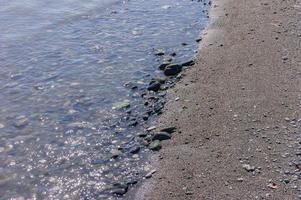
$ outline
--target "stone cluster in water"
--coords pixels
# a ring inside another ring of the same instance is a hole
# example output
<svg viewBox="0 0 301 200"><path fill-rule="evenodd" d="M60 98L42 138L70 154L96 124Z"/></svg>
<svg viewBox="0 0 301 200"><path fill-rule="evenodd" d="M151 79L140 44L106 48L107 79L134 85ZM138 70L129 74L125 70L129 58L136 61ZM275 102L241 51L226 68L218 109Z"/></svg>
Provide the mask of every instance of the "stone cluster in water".
<svg viewBox="0 0 301 200"><path fill-rule="evenodd" d="M161 114L166 101L164 98L166 94L166 90L174 86L177 80L181 79L181 73L184 68L194 65L194 61L190 60L179 64L172 63L173 58L177 53L172 53L166 56L164 51L160 49L156 49L154 54L158 57L157 61L160 63L158 67L165 75L153 77L147 87L139 88L139 84L135 84L134 82L126 82L124 85L134 91L134 95L140 95L143 99L143 103L146 110L137 116L136 114L132 115L133 110L129 101L124 101L114 104L114 108L124 110L127 115L128 126L147 125L146 121L148 121L151 116ZM132 146L129 150L130 153L135 154L139 153L140 150L145 147L153 151L159 151L161 148L161 141L171 139L172 135L176 130L176 127L167 127L156 132L156 126L151 126L136 135L137 141L140 141L140 145ZM114 184L114 188L110 191L117 196L122 195L126 193L129 185L137 184L137 180L128 184L121 182ZM115 159L122 155L122 151L120 150L111 150L112 158ZM155 171L151 170L143 178L150 178Z"/></svg>

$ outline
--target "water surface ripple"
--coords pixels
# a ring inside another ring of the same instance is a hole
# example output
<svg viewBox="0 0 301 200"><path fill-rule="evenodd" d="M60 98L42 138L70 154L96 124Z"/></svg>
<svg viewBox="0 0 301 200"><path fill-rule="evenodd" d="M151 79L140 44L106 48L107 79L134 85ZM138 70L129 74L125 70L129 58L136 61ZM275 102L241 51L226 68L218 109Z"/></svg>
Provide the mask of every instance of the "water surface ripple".
<svg viewBox="0 0 301 200"><path fill-rule="evenodd" d="M110 192L113 184L122 181L140 180L148 169L147 161L148 149L142 148L139 154L130 154L129 149L142 143L135 135L143 130L147 122L139 121L139 126L129 126L129 112L131 117L147 111L143 106L143 100L138 91L146 87L152 76L162 73L158 70L158 59L154 54L154 49L163 49L167 54L176 53L173 62L182 62L192 57L197 46L195 41L206 22L205 6L202 1L180 0L132 0L128 1L112 0L12 0L8 1L0 0L0 112L0 199L114 199ZM127 112L112 108L116 102L122 102L127 100L131 103L131 110ZM138 89L135 91L123 86L128 81L134 82ZM123 153L117 158L112 158L112 153L115 149Z"/></svg>

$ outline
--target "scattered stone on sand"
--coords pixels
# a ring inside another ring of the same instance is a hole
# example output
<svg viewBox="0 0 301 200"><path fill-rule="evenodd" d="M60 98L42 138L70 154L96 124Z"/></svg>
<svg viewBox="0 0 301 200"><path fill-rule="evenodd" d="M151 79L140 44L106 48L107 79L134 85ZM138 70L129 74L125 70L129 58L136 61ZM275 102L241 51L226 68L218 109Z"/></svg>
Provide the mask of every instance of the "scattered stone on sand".
<svg viewBox="0 0 301 200"><path fill-rule="evenodd" d="M160 130L162 132L166 132L170 134L175 132L176 131L176 127L166 127L168 128L164 128Z"/></svg>
<svg viewBox="0 0 301 200"><path fill-rule="evenodd" d="M153 170L151 171L145 175L145 178L151 178L154 173L156 173L156 170Z"/></svg>
<svg viewBox="0 0 301 200"><path fill-rule="evenodd" d="M274 183L270 183L266 186L272 189L277 189L279 187Z"/></svg>
<svg viewBox="0 0 301 200"><path fill-rule="evenodd" d="M239 178L237 178L237 182L243 182L245 180L241 177Z"/></svg>
<svg viewBox="0 0 301 200"><path fill-rule="evenodd" d="M0 129L4 128L6 126L4 124L0 123Z"/></svg>
<svg viewBox="0 0 301 200"><path fill-rule="evenodd" d="M297 169L301 170L301 162L299 163L297 163L295 164Z"/></svg>
<svg viewBox="0 0 301 200"><path fill-rule="evenodd" d="M156 133L153 137L152 140L157 140L162 141L163 140L167 140L171 139L171 135L169 133L165 132L160 132Z"/></svg>
<svg viewBox="0 0 301 200"><path fill-rule="evenodd" d="M251 172L255 171L256 167L254 166L252 166L248 164L243 164L242 166L247 172Z"/></svg>
<svg viewBox="0 0 301 200"><path fill-rule="evenodd" d="M181 64L183 66L191 66L195 64L194 60L190 60Z"/></svg>
<svg viewBox="0 0 301 200"><path fill-rule="evenodd" d="M177 64L173 64L166 66L166 67L164 71L164 74L167 76L173 76L179 74L182 70L182 66Z"/></svg>
<svg viewBox="0 0 301 200"><path fill-rule="evenodd" d="M193 195L194 193L193 192L188 190L189 191L185 191L185 194L188 195Z"/></svg>
<svg viewBox="0 0 301 200"><path fill-rule="evenodd" d="M162 147L159 140L155 140L151 142L148 147L150 147L148 148L154 151L159 151L161 148Z"/></svg>
<svg viewBox="0 0 301 200"><path fill-rule="evenodd" d="M285 121L289 122L290 120L291 119L287 117L286 116Z"/></svg>
<svg viewBox="0 0 301 200"><path fill-rule="evenodd" d="M20 116L16 117L16 118L13 125L18 128L23 128L28 125L29 121L27 117L26 119L26 117L22 115L23 116Z"/></svg>

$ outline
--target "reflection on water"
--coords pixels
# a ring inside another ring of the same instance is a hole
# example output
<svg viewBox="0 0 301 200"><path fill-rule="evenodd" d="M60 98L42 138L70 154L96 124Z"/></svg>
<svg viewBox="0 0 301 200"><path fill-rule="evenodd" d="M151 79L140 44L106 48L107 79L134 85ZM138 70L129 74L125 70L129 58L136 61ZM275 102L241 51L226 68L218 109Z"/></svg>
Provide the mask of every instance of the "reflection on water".
<svg viewBox="0 0 301 200"><path fill-rule="evenodd" d="M197 46L195 40L206 21L203 2L187 0L133 0L129 1L107 0L16 0L8 1L0 0L0 88L1 92L0 111L0 193L1 199L19 198L44 199L102 199L115 198L110 195L110 190L116 182L141 179L144 170L148 170L146 157L149 152L143 147L138 155L131 153L130 149L141 144L140 139L134 136L143 131L146 122L137 118L138 126L129 126L132 117L148 111L142 106L143 100L138 93L123 86L125 82L131 81L137 85L138 91L145 88L151 77L160 73L157 69L158 63L153 49L164 49L168 54L175 53L174 62L184 61L191 57ZM125 113L117 109L112 109L114 103L129 100L131 112ZM116 153L120 154L117 158L113 158ZM181 43L188 43L184 47Z"/></svg>

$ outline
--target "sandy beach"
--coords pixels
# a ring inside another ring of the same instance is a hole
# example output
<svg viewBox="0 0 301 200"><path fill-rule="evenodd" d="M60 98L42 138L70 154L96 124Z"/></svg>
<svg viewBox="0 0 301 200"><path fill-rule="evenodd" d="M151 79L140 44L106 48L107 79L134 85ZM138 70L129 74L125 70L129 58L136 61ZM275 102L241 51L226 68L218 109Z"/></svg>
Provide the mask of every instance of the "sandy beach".
<svg viewBox="0 0 301 200"><path fill-rule="evenodd" d="M301 165L300 161L301 149L301 114L300 110L301 86L301 1L297 0L251 0L213 0L210 12L210 24L203 33L203 37L195 65L183 72L183 78L168 94L168 102L159 121L158 129L171 126L177 127L177 131L172 135L172 139L162 142L163 149L154 155L153 165L156 172L151 179L146 180L144 185L140 188L136 195L136 199L164 200L173 199L221 200L230 199L267 199L282 200L301 199Z"/></svg>

